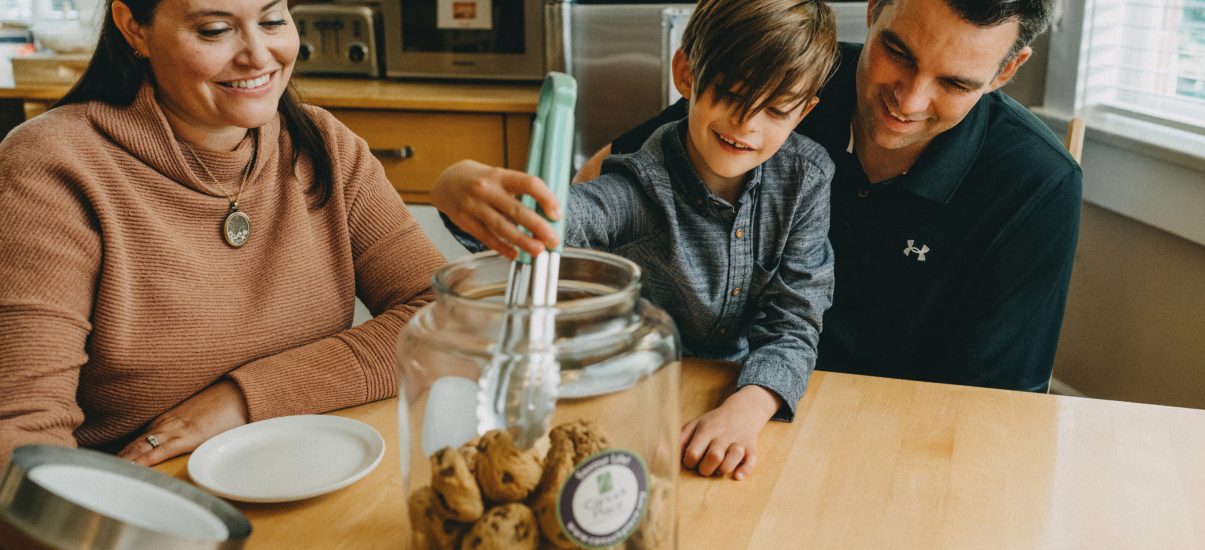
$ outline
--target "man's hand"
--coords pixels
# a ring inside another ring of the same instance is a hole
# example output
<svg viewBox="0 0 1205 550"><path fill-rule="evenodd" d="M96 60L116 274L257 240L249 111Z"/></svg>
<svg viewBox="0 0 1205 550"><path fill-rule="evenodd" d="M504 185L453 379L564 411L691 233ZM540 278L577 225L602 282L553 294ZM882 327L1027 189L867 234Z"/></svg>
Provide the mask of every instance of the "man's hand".
<svg viewBox="0 0 1205 550"><path fill-rule="evenodd" d="M432 203L460 228L503 256L513 260L517 255L516 246L534 256L548 248L553 248L559 244L559 237L550 224L541 216L521 203L517 195L531 195L553 220L561 218L560 206L555 196L539 178L518 171L494 167L469 160L464 160L454 164L444 171L437 180L432 192ZM533 236L528 236L519 229L516 223L532 231Z"/></svg>
<svg viewBox="0 0 1205 550"><path fill-rule="evenodd" d="M149 424L147 432L126 446L117 456L144 466L151 466L196 449L199 445L217 434L247 423L249 418L246 401L241 391L233 381L222 379L164 413Z"/></svg>
<svg viewBox="0 0 1205 550"><path fill-rule="evenodd" d="M697 469L700 474L706 476L717 474L741 481L751 474L757 462L755 451L759 432L780 406L781 398L761 386L750 385L742 388L727 399L717 408L687 423L681 430L682 464L689 469Z"/></svg>

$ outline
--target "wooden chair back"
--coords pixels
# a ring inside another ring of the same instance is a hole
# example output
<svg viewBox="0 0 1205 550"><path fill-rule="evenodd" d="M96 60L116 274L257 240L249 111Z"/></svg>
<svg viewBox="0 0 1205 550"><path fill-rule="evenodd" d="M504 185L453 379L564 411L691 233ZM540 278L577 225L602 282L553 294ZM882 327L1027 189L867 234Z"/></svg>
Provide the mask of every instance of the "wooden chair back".
<svg viewBox="0 0 1205 550"><path fill-rule="evenodd" d="M1064 145L1076 162L1082 164L1081 159L1084 138L1085 126L1084 120L1080 117L1072 117L1069 121L1064 141Z"/></svg>
<svg viewBox="0 0 1205 550"><path fill-rule="evenodd" d="M1069 121L1064 140L1064 146L1077 163L1082 163L1081 159L1084 136L1085 126L1084 120L1080 117L1072 117ZM1053 372L1048 387L1048 393L1063 393L1050 391L1055 384Z"/></svg>

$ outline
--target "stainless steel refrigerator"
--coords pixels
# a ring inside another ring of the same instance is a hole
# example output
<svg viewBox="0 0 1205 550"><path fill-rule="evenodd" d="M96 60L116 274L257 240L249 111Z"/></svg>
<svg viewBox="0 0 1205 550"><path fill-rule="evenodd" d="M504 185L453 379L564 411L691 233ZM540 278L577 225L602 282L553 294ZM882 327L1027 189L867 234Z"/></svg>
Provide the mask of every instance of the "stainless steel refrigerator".
<svg viewBox="0 0 1205 550"><path fill-rule="evenodd" d="M574 167L579 167L598 149L623 132L659 112L678 97L670 79L670 62L695 3L648 2L639 0L550 0L546 7L549 59L555 59L550 68L572 74L578 81ZM862 43L866 35L866 2L829 2L837 17L838 40Z"/></svg>

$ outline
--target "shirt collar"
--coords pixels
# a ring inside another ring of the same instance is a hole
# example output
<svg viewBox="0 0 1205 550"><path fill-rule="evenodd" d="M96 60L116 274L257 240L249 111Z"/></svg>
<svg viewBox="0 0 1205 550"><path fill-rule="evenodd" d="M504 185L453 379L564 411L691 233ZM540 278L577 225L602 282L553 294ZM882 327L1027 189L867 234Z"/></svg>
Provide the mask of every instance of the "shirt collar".
<svg viewBox="0 0 1205 550"><path fill-rule="evenodd" d="M155 95L155 88L149 81L143 82L131 105L115 105L96 100L88 102L89 117L95 128L127 153L170 179L199 192L212 194L213 186L203 174L195 172L191 167L188 156L180 142L176 137ZM258 156L252 171L248 176L248 188L268 166L273 166L280 142L281 118L279 114L256 132Z"/></svg>
<svg viewBox="0 0 1205 550"><path fill-rule="evenodd" d="M889 181L919 196L935 202L946 204L951 200L964 179L979 151L986 134L986 113L982 98L959 124L934 138L910 169ZM846 152L856 157L854 150L854 134L851 121Z"/></svg>
<svg viewBox="0 0 1205 550"><path fill-rule="evenodd" d="M909 171L895 179L896 184L921 197L945 204L949 203L968 173L986 138L988 122L987 96L984 96L956 126L936 136L921 154Z"/></svg>
<svg viewBox="0 0 1205 550"><path fill-rule="evenodd" d="M725 201L713 193L701 179L690 160L685 147L685 137L688 130L688 119L684 119L668 124L661 141L663 153L670 178L670 184L692 203L698 204L725 204ZM749 173L741 195L741 201L761 185L762 178L762 165L758 165Z"/></svg>

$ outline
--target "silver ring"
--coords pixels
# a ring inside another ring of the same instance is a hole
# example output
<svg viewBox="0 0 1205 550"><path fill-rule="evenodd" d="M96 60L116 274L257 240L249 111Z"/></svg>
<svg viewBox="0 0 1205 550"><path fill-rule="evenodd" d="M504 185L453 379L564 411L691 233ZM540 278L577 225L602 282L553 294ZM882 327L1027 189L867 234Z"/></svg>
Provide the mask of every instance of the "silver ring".
<svg viewBox="0 0 1205 550"><path fill-rule="evenodd" d="M153 434L149 434L145 437L146 443L150 444L153 449L158 447L161 443L157 437Z"/></svg>

